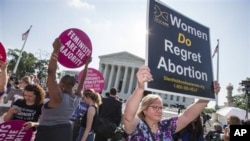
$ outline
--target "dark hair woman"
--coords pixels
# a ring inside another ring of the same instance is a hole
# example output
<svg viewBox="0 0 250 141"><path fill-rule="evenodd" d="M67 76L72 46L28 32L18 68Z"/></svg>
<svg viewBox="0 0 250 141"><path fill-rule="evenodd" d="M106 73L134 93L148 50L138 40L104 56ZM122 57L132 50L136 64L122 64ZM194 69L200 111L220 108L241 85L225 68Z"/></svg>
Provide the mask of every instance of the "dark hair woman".
<svg viewBox="0 0 250 141"><path fill-rule="evenodd" d="M75 109L79 105L81 98L81 93L83 85L84 79L85 81L88 65L93 58L89 57L85 65L83 74L77 89L75 93L73 88L76 83L76 79L74 76L66 75L62 77L58 84L56 80L57 60L60 51L61 45L60 39L56 38L53 44L54 51L52 52L48 67L48 87L49 101L45 103L42 109L42 114L39 123L36 136L35 141L72 141L72 124L70 118Z"/></svg>

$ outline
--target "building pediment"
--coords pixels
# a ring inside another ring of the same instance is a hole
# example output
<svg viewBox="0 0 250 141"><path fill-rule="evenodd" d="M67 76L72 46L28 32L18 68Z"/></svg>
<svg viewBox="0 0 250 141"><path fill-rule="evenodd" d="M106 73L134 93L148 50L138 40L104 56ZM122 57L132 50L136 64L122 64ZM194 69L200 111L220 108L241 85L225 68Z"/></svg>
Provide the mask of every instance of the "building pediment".
<svg viewBox="0 0 250 141"><path fill-rule="evenodd" d="M110 54L99 56L100 62L101 63L105 63L103 62L107 63L108 62L112 64L130 63L143 64L144 64L145 60L144 59L134 55L125 51L123 52L121 52Z"/></svg>

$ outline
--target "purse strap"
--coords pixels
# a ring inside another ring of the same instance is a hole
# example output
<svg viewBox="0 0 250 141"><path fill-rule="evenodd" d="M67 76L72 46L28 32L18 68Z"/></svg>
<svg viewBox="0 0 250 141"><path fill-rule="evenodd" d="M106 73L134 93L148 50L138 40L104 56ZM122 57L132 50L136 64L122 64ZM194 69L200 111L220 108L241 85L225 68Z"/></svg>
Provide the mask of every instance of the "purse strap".
<svg viewBox="0 0 250 141"><path fill-rule="evenodd" d="M152 141L156 141L155 137L152 132L151 129L148 124L144 121L143 121L146 125L147 126L152 139L154 140Z"/></svg>

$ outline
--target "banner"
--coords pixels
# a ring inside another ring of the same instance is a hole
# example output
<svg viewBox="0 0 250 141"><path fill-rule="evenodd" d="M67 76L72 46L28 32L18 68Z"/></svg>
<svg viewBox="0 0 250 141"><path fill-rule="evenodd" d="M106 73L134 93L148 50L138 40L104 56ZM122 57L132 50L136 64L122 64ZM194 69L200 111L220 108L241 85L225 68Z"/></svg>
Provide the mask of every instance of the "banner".
<svg viewBox="0 0 250 141"><path fill-rule="evenodd" d="M91 56L92 54L92 45L90 40L87 34L79 29L74 28L70 28L61 33L61 34L59 37L60 41L61 39L62 46L60 49L60 51L58 57L58 62L65 67L70 68L78 68L82 66L86 63L87 58Z"/></svg>
<svg viewBox="0 0 250 141"><path fill-rule="evenodd" d="M23 129L23 125L25 122L26 121L18 120L10 120L10 121L0 124L0 141L30 141L32 137L33 132L31 128L27 130L25 130Z"/></svg>
<svg viewBox="0 0 250 141"><path fill-rule="evenodd" d="M196 98L211 99L215 98L212 86L213 86L213 78L211 56L210 45L209 28L206 27L190 19L168 7L159 1L152 0L148 0L147 31L148 29L146 55L146 64L151 70L154 80L154 81L147 83L146 90L162 93Z"/></svg>

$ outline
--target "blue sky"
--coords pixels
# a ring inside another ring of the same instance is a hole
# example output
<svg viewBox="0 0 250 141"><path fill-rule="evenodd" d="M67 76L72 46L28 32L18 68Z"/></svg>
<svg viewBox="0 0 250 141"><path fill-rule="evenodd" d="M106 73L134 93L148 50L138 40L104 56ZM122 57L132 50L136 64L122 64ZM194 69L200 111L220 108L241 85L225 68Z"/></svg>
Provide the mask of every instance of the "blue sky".
<svg viewBox="0 0 250 141"><path fill-rule="evenodd" d="M0 41L4 44L5 48L17 49L21 49L23 42L20 35L25 32L31 25L33 26L31 30L27 41L24 50L33 53L39 58L43 59L50 56L52 49L52 43L56 37L60 36L60 33L69 28L78 28L87 33L92 42L93 50L93 61L89 66L98 69L99 65L99 56L123 51L127 51L140 57L145 58L146 28L146 16L147 0L34 0L0 0ZM219 97L219 105L223 105L226 100L226 88L230 82L234 86L233 95L238 93L237 90L240 82L250 76L250 63L249 59L250 49L250 0L162 0L166 5L210 29L210 34L211 52L213 52L219 38L220 42L219 79L222 88ZM213 60L214 77L216 78L216 56ZM213 107L215 102L210 102L209 106Z"/></svg>

